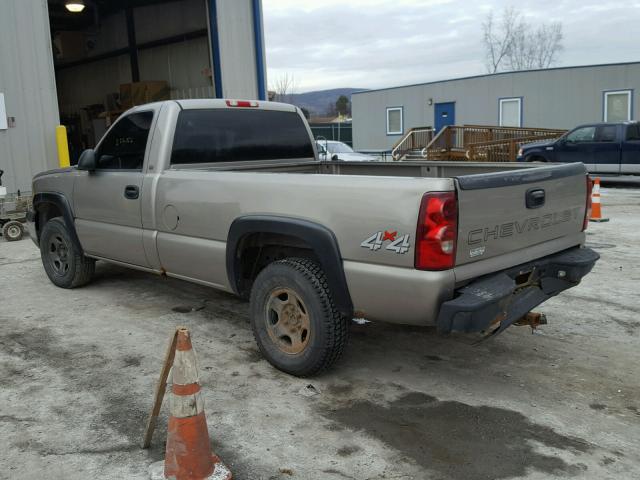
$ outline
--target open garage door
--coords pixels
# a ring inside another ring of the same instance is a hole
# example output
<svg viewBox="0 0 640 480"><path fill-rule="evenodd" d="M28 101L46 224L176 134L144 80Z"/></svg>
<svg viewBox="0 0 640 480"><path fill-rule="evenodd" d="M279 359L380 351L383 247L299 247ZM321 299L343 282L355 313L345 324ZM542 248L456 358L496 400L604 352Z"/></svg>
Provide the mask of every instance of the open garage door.
<svg viewBox="0 0 640 480"><path fill-rule="evenodd" d="M98 0L71 2L64 0L48 0L58 101L61 123L67 127L71 162L75 164L82 150L95 146L111 123L123 112L132 106L159 100L190 98L211 98L215 95L209 46L207 4L204 0L161 1L157 0Z"/></svg>

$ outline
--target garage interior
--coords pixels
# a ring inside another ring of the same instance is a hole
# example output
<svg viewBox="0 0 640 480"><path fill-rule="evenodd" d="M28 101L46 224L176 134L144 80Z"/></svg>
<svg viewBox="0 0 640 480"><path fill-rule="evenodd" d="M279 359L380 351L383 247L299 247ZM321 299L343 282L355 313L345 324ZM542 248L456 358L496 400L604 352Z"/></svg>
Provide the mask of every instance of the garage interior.
<svg viewBox="0 0 640 480"><path fill-rule="evenodd" d="M166 99L211 98L218 96L212 72L208 22L208 9L206 0L86 0L82 1L48 0L49 16L60 120L67 130L71 163L75 165L80 154L84 149L94 147L109 126L122 112L135 105ZM82 8L79 12L70 11Z"/></svg>

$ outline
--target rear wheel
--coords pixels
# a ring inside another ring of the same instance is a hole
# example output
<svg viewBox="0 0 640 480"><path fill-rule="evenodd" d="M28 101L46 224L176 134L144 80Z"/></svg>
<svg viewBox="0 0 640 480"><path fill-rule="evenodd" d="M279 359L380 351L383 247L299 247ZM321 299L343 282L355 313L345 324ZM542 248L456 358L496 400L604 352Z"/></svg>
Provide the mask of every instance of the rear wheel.
<svg viewBox="0 0 640 480"><path fill-rule="evenodd" d="M75 245L70 236L63 218L57 217L48 221L43 228L40 239L41 256L44 268L49 278L56 286L64 288L74 288L84 285L90 281L95 270L95 261L84 256Z"/></svg>
<svg viewBox="0 0 640 480"><path fill-rule="evenodd" d="M22 224L17 221L13 220L4 224L2 228L2 234L6 241L15 241L19 240L23 237L24 233L24 228Z"/></svg>
<svg viewBox="0 0 640 480"><path fill-rule="evenodd" d="M265 267L256 278L251 294L251 323L256 341L262 353L268 361L278 369L296 376L308 376L316 374L330 366L341 357L346 345L348 336L348 322L335 308L324 273L318 264L308 259L289 258L272 263Z"/></svg>

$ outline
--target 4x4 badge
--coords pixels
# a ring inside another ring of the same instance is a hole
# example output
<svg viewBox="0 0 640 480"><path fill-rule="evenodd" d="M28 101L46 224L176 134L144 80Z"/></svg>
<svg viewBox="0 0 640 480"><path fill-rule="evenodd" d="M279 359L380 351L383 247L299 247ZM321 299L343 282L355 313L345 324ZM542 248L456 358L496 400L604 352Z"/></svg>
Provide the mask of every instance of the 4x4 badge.
<svg viewBox="0 0 640 480"><path fill-rule="evenodd" d="M379 251L383 246L384 242L389 241L390 243L385 246L385 250L393 251L398 254L403 254L407 253L410 247L410 234L406 234L398 236L398 232L385 230L384 232L380 231L375 233L363 241L360 245L361 247L370 249L372 251Z"/></svg>

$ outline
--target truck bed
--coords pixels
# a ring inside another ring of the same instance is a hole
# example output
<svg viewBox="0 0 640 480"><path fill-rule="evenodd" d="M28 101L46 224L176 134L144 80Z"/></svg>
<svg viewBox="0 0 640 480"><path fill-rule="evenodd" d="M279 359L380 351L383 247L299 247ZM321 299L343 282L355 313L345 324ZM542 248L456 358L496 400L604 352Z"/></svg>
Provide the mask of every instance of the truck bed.
<svg viewBox="0 0 640 480"><path fill-rule="evenodd" d="M439 178L446 178L459 176L535 168L540 166L539 164L498 162L444 162L440 161L406 162L357 162L331 161L321 162L309 160L285 163L281 161L275 162L253 162L241 164L236 163L214 164L183 165L170 167L177 170L234 171L259 172L323 174L410 177Z"/></svg>

